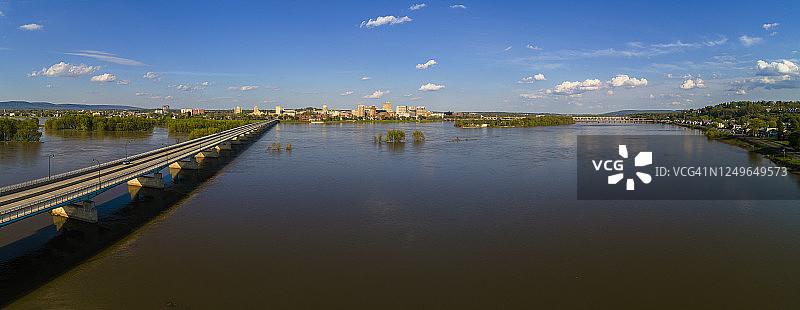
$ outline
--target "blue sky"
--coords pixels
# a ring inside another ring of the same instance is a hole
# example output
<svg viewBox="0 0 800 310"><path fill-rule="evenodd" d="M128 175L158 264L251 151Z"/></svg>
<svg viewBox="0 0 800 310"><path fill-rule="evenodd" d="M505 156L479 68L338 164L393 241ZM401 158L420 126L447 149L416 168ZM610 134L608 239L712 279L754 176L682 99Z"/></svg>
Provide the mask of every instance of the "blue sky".
<svg viewBox="0 0 800 310"><path fill-rule="evenodd" d="M395 105L427 106L429 110L595 113L627 109L686 109L736 100L799 100L800 91L800 28L795 20L800 4L794 1L709 2L695 1L568 1L555 2L487 1L293 1L289 2L185 1L16 1L0 3L0 99L65 103L116 104L152 108L167 104L174 108L273 108L276 104L286 108L327 105L335 109L353 109L357 104L378 105L389 100Z"/></svg>

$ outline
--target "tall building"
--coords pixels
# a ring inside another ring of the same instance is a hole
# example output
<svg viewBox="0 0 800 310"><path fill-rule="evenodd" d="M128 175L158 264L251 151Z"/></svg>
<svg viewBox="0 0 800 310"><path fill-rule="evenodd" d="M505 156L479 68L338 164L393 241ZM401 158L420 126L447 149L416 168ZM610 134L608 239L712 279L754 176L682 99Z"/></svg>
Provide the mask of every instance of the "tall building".
<svg viewBox="0 0 800 310"><path fill-rule="evenodd" d="M396 108L396 112L397 116L405 117L409 117L408 116L407 106L397 106Z"/></svg>
<svg viewBox="0 0 800 310"><path fill-rule="evenodd" d="M322 112L324 114L328 114L328 112L327 105L323 105Z"/></svg>
<svg viewBox="0 0 800 310"><path fill-rule="evenodd" d="M163 105L162 108L162 113L165 114L169 113L169 105Z"/></svg>
<svg viewBox="0 0 800 310"><path fill-rule="evenodd" d="M387 111L388 112L392 112L391 102L387 102L383 104L383 110Z"/></svg>
<svg viewBox="0 0 800 310"><path fill-rule="evenodd" d="M373 105L369 109L369 117L375 117L377 114L377 107Z"/></svg>
<svg viewBox="0 0 800 310"><path fill-rule="evenodd" d="M421 106L420 106L416 108L416 114L419 118L419 116L427 117L428 115L426 108L427 107Z"/></svg>
<svg viewBox="0 0 800 310"><path fill-rule="evenodd" d="M242 108L238 106L236 106L233 111L234 111L234 114L241 114L242 112Z"/></svg>
<svg viewBox="0 0 800 310"><path fill-rule="evenodd" d="M365 106L363 105L358 105L357 113L356 116L359 117L364 117L365 115Z"/></svg>
<svg viewBox="0 0 800 310"><path fill-rule="evenodd" d="M255 105L253 110L252 114L257 116L262 114L262 113L259 109L257 105Z"/></svg>

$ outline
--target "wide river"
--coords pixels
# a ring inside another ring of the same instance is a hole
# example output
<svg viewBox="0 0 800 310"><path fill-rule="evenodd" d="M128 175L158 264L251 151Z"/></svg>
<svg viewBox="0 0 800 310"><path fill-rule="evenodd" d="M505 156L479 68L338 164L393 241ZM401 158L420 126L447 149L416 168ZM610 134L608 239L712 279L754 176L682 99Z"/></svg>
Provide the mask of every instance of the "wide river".
<svg viewBox="0 0 800 310"><path fill-rule="evenodd" d="M51 216L45 214L0 228L0 280L10 309L147 309L170 308L199 309L347 309L574 308L738 308L761 309L800 308L800 205L797 200L576 200L576 143L578 135L691 135L706 154L738 166L773 166L768 160L739 148L711 141L695 131L664 125L594 124L528 128L459 129L448 123L312 124L279 124L233 158L227 159L190 185L172 184L172 193L131 194L125 185L97 197L100 225L67 222L58 232ZM125 144L133 154L180 140L157 128L152 134L122 135L46 133L41 144L0 144L0 186L47 175L48 153L55 173L91 165L93 157L104 161L123 157ZM424 131L428 141L401 145L374 144L372 137L393 128ZM269 142L292 143L292 152L266 151ZM789 191L800 191L796 175L785 178ZM62 268L48 268L62 260L75 261ZM149 208L157 210L141 216L137 210ZM451 142L456 136L469 141Z"/></svg>

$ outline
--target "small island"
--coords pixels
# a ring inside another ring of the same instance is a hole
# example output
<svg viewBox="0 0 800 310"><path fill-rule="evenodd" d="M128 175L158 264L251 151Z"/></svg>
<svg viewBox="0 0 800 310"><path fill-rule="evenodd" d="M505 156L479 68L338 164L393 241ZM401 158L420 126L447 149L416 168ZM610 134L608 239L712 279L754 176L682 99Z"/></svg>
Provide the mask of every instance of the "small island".
<svg viewBox="0 0 800 310"><path fill-rule="evenodd" d="M454 126L462 128L477 128L500 127L532 127L547 126L568 125L576 123L571 116L559 115L540 115L542 116L526 117L511 117L503 118L499 117L476 119L460 119L456 120Z"/></svg>

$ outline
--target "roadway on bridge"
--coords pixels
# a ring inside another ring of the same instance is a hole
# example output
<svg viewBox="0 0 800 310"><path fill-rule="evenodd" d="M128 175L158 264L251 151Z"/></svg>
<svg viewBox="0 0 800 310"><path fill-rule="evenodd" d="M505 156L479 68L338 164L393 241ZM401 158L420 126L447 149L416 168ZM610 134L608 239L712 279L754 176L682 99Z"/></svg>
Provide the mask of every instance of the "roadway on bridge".
<svg viewBox="0 0 800 310"><path fill-rule="evenodd" d="M108 178L118 178L129 174L128 180L164 167L180 159L192 156L204 150L265 125L267 121L243 126L212 135L192 140L183 145L167 147L160 151L138 159L135 154L129 165L122 163L102 168L99 173L99 178L102 182L102 187L98 181L98 173L96 169L85 172L63 180L56 180L27 189L25 189L0 196L0 214L5 214L11 210L15 210L29 206L49 197L56 197L69 194L82 189L98 186L97 191L115 186L121 182L107 183Z"/></svg>

